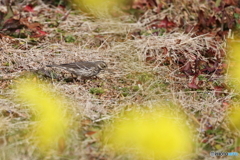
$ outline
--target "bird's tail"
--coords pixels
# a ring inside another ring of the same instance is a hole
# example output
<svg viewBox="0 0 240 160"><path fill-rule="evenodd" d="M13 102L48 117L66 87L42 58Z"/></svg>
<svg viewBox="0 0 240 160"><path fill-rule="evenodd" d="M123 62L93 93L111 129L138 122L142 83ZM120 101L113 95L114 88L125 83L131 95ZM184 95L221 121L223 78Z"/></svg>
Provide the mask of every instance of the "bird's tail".
<svg viewBox="0 0 240 160"><path fill-rule="evenodd" d="M46 67L54 67L58 65L56 65L46 65Z"/></svg>

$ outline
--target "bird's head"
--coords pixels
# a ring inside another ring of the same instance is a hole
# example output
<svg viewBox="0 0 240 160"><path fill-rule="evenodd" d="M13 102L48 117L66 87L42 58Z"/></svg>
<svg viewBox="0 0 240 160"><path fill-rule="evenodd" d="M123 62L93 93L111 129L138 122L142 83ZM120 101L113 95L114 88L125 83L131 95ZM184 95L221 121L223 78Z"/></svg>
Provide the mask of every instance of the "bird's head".
<svg viewBox="0 0 240 160"><path fill-rule="evenodd" d="M107 68L107 64L103 61L96 61L95 63L98 67L98 68L102 70L106 68Z"/></svg>

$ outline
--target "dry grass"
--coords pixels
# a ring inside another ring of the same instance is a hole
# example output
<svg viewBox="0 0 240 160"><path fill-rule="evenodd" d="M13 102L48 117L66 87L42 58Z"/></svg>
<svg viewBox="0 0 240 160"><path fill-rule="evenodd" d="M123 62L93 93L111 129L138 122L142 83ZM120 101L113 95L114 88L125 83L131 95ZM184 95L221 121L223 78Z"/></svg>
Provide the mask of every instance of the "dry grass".
<svg viewBox="0 0 240 160"><path fill-rule="evenodd" d="M223 106L222 102L230 100L233 95L228 93L227 96L216 96L216 92L205 89L203 90L190 90L187 85L191 80L176 75L180 69L173 64L166 66L160 64L168 57L172 57L173 61L178 58L177 52L183 52L188 51L185 57L189 57L189 61L194 61L194 56L205 58L197 52L213 45L218 47L213 49L220 55L220 51L223 47L211 37L207 35L198 36L193 38L191 33L185 34L178 32L166 34L162 36L146 36L141 39L129 40L128 33L138 30L144 30L144 23L139 22L135 23L131 23L116 21L109 19L97 19L87 16L70 14L67 20L63 22L56 28L46 27L54 21L44 22L47 16L52 16L50 11L46 17L42 17L42 23L45 23L45 30L50 34L44 39L39 41L35 44L29 39L18 39L19 43L14 45L3 40L0 41L1 52L0 59L1 68L0 71L0 117L1 121L0 126L0 159L4 160L15 159L90 159L117 159L132 158L122 155L116 155L108 153L106 149L102 148L98 134L101 134L101 130L104 122L108 123L120 113L124 110L131 110L132 103L138 105L141 110L142 105L152 108L160 101L166 102L170 101L175 104L179 105L189 118L189 123L195 123L197 128L193 131L197 136L197 141L202 141L208 136L212 136L210 140L204 146L202 142L196 150L196 159L200 158L207 159L209 158L208 148L213 149L215 145L211 143L221 144L223 151L228 151L232 148L234 143L232 133L230 133L226 124L225 120L227 108ZM18 103L14 101L15 91L12 86L18 77L26 76L30 72L36 72L36 76L51 83L54 90L59 90L70 100L67 110L71 111L71 128L66 142L65 150L59 154L58 151L53 151L45 157L37 152L37 148L33 144L33 140L28 127L34 126L36 122L31 121L32 113L28 108L28 104ZM81 60L91 61L104 60L109 66L110 72L105 71L99 74L100 79L89 80L84 84L81 82L65 82L70 75L61 70L55 70L45 67L48 64L56 64L73 62ZM49 78L42 76L46 73L53 72L58 76L58 80ZM205 134L206 127L212 127L217 132L214 134ZM146 63L145 61L147 56L156 57L153 63ZM160 54L164 46L169 51L167 55ZM67 43L65 37L73 38L73 43ZM224 81L223 77L214 81L219 83ZM96 131L94 135L89 134L90 131Z"/></svg>

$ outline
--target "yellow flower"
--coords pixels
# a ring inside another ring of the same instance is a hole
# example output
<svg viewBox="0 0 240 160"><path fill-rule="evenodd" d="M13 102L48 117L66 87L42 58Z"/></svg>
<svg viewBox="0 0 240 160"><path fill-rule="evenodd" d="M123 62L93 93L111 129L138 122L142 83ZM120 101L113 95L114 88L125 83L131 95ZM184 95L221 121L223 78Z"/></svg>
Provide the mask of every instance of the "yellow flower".
<svg viewBox="0 0 240 160"><path fill-rule="evenodd" d="M52 148L57 146L58 141L64 139L67 130L68 120L66 114L66 110L63 106L64 102L62 97L56 97L56 96L47 85L34 79L22 79L18 81L16 86L17 90L17 94L24 103L28 103L31 107L31 108L35 113L37 125L32 128L32 132L40 150L45 151Z"/></svg>
<svg viewBox="0 0 240 160"><path fill-rule="evenodd" d="M159 111L142 113L134 111L124 115L116 119L114 123L105 130L104 139L106 144L113 146L116 152L125 152L136 155L144 159L151 157L155 159L172 159L176 158L180 156L185 156L193 152L192 134L186 124L186 120L182 116L174 117L170 110Z"/></svg>

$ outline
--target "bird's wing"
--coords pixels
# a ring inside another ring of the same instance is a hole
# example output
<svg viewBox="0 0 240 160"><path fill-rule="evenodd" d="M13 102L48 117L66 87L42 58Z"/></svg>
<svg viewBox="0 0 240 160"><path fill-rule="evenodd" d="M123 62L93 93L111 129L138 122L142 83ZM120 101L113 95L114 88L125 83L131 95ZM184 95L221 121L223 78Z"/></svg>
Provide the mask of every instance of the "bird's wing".
<svg viewBox="0 0 240 160"><path fill-rule="evenodd" d="M75 64L77 63L69 63L67 64L63 64L57 65L60 67L73 68L77 68L79 67Z"/></svg>
<svg viewBox="0 0 240 160"><path fill-rule="evenodd" d="M76 63L62 64L58 66L70 68L74 68L79 69L77 68L84 69L89 70L87 69L94 67L95 69L96 65L92 62L74 62Z"/></svg>

